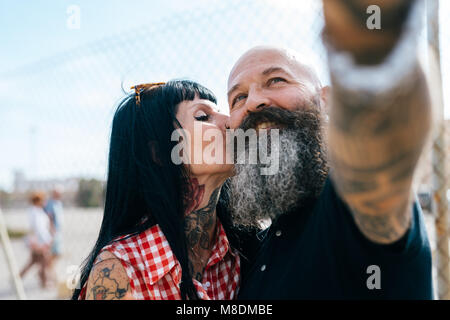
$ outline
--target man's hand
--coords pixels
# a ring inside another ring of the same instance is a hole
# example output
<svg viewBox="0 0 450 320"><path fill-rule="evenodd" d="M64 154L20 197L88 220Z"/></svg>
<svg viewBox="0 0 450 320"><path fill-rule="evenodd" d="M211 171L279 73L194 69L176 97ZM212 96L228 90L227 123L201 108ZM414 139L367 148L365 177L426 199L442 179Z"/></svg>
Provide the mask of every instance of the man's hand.
<svg viewBox="0 0 450 320"><path fill-rule="evenodd" d="M410 0L323 0L325 24L323 35L326 40L333 45L336 50L348 52L352 54L356 62L360 64L378 64L387 56L395 45L400 36L405 17L412 2L414 2ZM371 30L367 28L366 23L368 16L366 9L371 5L377 5L381 11L381 30L375 29Z"/></svg>

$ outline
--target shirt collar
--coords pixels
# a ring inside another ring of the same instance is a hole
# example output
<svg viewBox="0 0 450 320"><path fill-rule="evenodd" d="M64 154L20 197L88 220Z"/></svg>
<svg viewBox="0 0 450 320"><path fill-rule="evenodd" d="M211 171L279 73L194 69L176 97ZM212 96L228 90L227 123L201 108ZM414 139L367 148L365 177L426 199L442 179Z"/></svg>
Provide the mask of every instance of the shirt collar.
<svg viewBox="0 0 450 320"><path fill-rule="evenodd" d="M229 241L227 237L224 229L222 225L219 220L218 218L217 221L218 234L216 243L215 243L205 269L208 269L222 260L223 260L227 253L230 252L230 254L234 256L233 252L230 248Z"/></svg>
<svg viewBox="0 0 450 320"><path fill-rule="evenodd" d="M181 266L172 251L166 238L159 225L155 225L144 232L141 236L140 246L146 247L142 243L154 243L159 237L163 249L152 252L153 261L144 261L143 265L148 275L150 284L154 284L164 277L167 273L171 272L175 283L178 284L181 280ZM217 220L218 236L210 255L205 270L210 268L224 259L224 258L229 251L234 258L235 254L230 248L229 242L224 229L219 220ZM155 260L159 262L155 264Z"/></svg>
<svg viewBox="0 0 450 320"><path fill-rule="evenodd" d="M144 267L142 271L148 274L150 285L156 283L168 273L173 272L175 282L179 282L181 279L181 268L171 249L169 244L159 225L154 225L154 226L145 231L141 236L140 244L145 253L150 251L151 259L144 259L142 266ZM159 244L157 249L154 245L149 247L149 244L154 244L155 242Z"/></svg>

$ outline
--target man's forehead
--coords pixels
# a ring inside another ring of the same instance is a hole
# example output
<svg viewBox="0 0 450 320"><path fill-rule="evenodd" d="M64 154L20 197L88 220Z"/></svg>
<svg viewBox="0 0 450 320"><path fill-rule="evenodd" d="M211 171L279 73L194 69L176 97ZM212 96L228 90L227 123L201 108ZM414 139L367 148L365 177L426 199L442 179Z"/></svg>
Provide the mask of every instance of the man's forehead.
<svg viewBox="0 0 450 320"><path fill-rule="evenodd" d="M228 80L228 92L230 93L232 88L238 87L244 79L250 79L254 77L257 81L257 77L262 75L265 70L272 68L278 68L300 81L309 83L317 90L321 88L321 83L314 70L306 64L300 62L298 54L291 50L274 47L255 47L242 55L236 63L230 73Z"/></svg>
<svg viewBox="0 0 450 320"><path fill-rule="evenodd" d="M287 72L290 72L290 62L288 58L281 50L271 49L253 49L244 54L236 63L230 73L228 81L228 88L238 83L240 77L247 75L253 76L260 75L269 68L279 68Z"/></svg>

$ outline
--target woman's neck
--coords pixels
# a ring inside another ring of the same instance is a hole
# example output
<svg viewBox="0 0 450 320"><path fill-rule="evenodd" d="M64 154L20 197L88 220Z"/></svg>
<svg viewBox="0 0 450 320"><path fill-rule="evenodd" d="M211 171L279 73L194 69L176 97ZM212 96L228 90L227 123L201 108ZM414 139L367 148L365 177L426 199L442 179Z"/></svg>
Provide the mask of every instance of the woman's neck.
<svg viewBox="0 0 450 320"><path fill-rule="evenodd" d="M207 263L216 240L217 230L217 223L216 208L224 179L209 177L194 177L190 179L190 191L186 200L185 229L186 236L190 261L191 272L195 279L201 281L203 271Z"/></svg>

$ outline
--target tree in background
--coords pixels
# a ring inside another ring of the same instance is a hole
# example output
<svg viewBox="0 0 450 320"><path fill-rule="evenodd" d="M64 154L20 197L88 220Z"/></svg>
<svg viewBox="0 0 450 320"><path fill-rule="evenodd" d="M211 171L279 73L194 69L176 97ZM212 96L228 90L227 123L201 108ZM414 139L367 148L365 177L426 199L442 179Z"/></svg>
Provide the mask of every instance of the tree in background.
<svg viewBox="0 0 450 320"><path fill-rule="evenodd" d="M103 182L95 179L85 180L87 179L81 179L79 182L78 193L77 191L76 201L77 205L81 207L98 207L103 206L104 200L104 187Z"/></svg>
<svg viewBox="0 0 450 320"><path fill-rule="evenodd" d="M11 197L10 193L7 192L3 190L0 190L0 206L4 208L9 206L10 199Z"/></svg>

